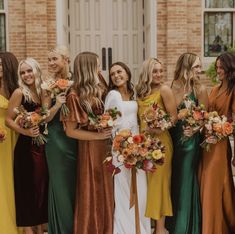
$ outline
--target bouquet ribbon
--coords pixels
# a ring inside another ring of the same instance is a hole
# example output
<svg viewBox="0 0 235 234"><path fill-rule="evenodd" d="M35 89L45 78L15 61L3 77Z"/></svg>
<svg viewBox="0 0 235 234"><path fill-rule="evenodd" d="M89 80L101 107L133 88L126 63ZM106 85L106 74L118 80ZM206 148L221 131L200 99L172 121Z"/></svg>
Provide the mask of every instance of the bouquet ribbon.
<svg viewBox="0 0 235 234"><path fill-rule="evenodd" d="M136 173L136 169L134 166L131 170L131 179L130 196L130 210L135 204L135 222L136 230L136 234L140 234L140 229L139 212L138 201L137 184Z"/></svg>

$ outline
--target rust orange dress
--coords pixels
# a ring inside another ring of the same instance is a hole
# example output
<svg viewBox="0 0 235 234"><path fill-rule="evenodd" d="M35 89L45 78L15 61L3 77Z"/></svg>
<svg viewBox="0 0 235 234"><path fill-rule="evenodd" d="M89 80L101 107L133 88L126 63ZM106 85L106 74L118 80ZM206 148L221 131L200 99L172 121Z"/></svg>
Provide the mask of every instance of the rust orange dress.
<svg viewBox="0 0 235 234"><path fill-rule="evenodd" d="M79 140L79 147L77 169L76 203L75 207L74 228L74 234L112 234L113 230L113 211L114 207L113 188L113 180L112 176L103 163L103 162L107 155L107 148L108 144L107 140L94 140L90 141L84 140ZM79 98L76 93L72 91L67 97L67 101L66 102L70 110L70 115L65 120L65 124L66 126L66 121L77 122L79 128L87 130L88 118L87 114L81 106ZM102 110L92 110L96 114L100 114L104 111L101 107Z"/></svg>
<svg viewBox="0 0 235 234"><path fill-rule="evenodd" d="M202 234L235 234L235 191L232 174L231 165L231 159L232 153L229 139L225 139L210 147L210 151L208 152L204 149L199 170L199 176L202 210ZM217 111L220 115L224 115L231 119L232 117L232 113L235 113L235 92L228 95L226 91L219 93L220 86L216 86L212 91L209 98L209 111Z"/></svg>

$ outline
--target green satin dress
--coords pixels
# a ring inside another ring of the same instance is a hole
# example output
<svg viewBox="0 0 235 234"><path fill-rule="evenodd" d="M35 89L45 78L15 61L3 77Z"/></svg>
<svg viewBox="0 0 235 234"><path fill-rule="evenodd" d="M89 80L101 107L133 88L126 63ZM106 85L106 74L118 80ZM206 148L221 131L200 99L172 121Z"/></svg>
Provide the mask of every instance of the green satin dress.
<svg viewBox="0 0 235 234"><path fill-rule="evenodd" d="M173 216L171 217L167 217L166 222L167 229L169 230L170 234L201 234L201 214L200 197L198 181L197 176L200 153L200 134L196 133L186 141L182 142L183 130L183 125L182 121L178 121L175 127L172 128L170 132L172 137L174 149L173 151L171 192L172 196ZM196 102L195 96L192 93L189 97Z"/></svg>
<svg viewBox="0 0 235 234"><path fill-rule="evenodd" d="M77 140L67 137L64 131L62 122L60 120L60 115L59 110L53 119L53 120L49 122L48 127L48 137L46 145L46 156L48 165L49 175L48 219L48 234L72 234L73 232L74 211L75 201L76 175L76 171L77 145Z"/></svg>

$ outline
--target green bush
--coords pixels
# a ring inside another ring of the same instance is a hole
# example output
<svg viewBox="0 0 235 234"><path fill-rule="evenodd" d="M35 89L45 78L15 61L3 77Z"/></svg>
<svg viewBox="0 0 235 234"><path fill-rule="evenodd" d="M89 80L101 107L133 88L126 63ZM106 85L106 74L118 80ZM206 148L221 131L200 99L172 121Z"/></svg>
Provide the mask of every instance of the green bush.
<svg viewBox="0 0 235 234"><path fill-rule="evenodd" d="M211 80L213 84L219 83L218 82L215 66L215 62L212 62L208 68L205 72L205 73Z"/></svg>

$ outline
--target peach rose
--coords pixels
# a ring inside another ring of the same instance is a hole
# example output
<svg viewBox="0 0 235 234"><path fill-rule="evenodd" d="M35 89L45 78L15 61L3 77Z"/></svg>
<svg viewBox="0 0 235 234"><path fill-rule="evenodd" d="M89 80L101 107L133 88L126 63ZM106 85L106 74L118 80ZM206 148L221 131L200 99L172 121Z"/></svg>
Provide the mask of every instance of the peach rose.
<svg viewBox="0 0 235 234"><path fill-rule="evenodd" d="M218 133L222 133L223 132L222 125L219 123L214 123L212 127L214 131Z"/></svg>
<svg viewBox="0 0 235 234"><path fill-rule="evenodd" d="M65 79L59 79L56 81L56 85L62 90L66 90L69 86L69 81Z"/></svg>
<svg viewBox="0 0 235 234"><path fill-rule="evenodd" d="M33 125L38 125L42 119L42 118L38 113L34 112L32 112L30 116L30 118L32 122Z"/></svg>
<svg viewBox="0 0 235 234"><path fill-rule="evenodd" d="M199 111L193 111L193 117L195 120L199 120L203 119L203 113Z"/></svg>
<svg viewBox="0 0 235 234"><path fill-rule="evenodd" d="M223 135L226 136L231 135L233 132L233 127L231 123L227 122L225 122L222 127L223 129Z"/></svg>
<svg viewBox="0 0 235 234"><path fill-rule="evenodd" d="M178 119L184 119L188 114L188 109L186 108L182 109L181 109L178 114Z"/></svg>
<svg viewBox="0 0 235 234"><path fill-rule="evenodd" d="M118 135L119 135L126 138L130 136L131 136L131 130L129 129L123 129L119 131Z"/></svg>

